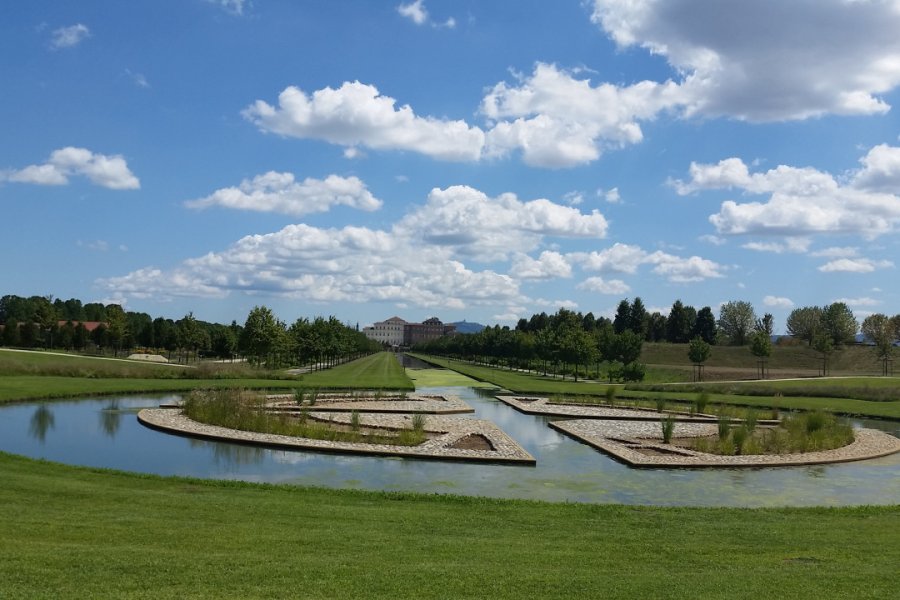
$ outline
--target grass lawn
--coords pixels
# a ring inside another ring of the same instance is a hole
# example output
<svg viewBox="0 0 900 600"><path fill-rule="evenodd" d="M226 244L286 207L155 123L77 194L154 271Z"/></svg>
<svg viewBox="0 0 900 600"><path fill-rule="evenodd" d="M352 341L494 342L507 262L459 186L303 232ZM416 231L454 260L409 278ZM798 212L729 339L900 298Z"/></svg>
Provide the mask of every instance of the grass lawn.
<svg viewBox="0 0 900 600"><path fill-rule="evenodd" d="M148 392L181 392L193 389L230 388L286 390L301 388L338 388L361 389L383 388L390 389L415 389L394 355L390 353L379 353L326 370L304 376L300 379L271 379L259 377L236 378L188 379L153 378L133 378L118 376L107 378L96 378L80 376L0 375L0 403L9 401L80 396Z"/></svg>
<svg viewBox="0 0 900 600"><path fill-rule="evenodd" d="M893 401L870 401L851 398L806 396L791 396L790 392L811 381L804 380L797 382L761 382L765 384L784 384L782 397L750 395L735 393L710 393L710 402L743 406L804 410L824 410L838 414L867 416L900 420L900 397ZM602 396L607 388L607 384L564 381L532 374L491 368L430 356L416 356L421 359L459 372L474 378L491 383L517 393L570 395ZM617 396L621 398L664 398L671 401L693 402L697 394L692 388L674 384L669 386L654 386L653 391L624 389L621 385L617 386ZM874 386L897 385L897 378L872 378L810 380L817 385L844 386L848 393L867 382ZM756 385L758 381L732 384L738 390L743 386ZM722 384L709 384L712 390L718 389Z"/></svg>
<svg viewBox="0 0 900 600"><path fill-rule="evenodd" d="M157 477L63 466L0 453L1 486L0 547L4 597L126 597L483 598L875 598L891 597L896 591L896 565L900 563L900 508L726 509L627 507L615 505L585 505L315 489Z"/></svg>
<svg viewBox="0 0 900 600"><path fill-rule="evenodd" d="M395 354L388 352L381 352L351 362L339 365L330 369L304 375L302 382L303 387L322 388L356 388L414 390L414 385L399 362Z"/></svg>

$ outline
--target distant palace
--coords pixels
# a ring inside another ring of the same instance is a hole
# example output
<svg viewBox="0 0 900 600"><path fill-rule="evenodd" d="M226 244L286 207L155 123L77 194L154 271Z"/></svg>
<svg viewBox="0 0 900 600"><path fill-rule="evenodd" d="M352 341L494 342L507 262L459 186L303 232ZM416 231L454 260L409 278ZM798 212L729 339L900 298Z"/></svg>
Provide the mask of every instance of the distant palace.
<svg viewBox="0 0 900 600"><path fill-rule="evenodd" d="M420 323L411 323L395 316L384 321L375 323L370 327L365 327L362 332L369 338L390 347L409 347L418 343L435 339L455 333L456 329L455 325L446 325L435 316Z"/></svg>

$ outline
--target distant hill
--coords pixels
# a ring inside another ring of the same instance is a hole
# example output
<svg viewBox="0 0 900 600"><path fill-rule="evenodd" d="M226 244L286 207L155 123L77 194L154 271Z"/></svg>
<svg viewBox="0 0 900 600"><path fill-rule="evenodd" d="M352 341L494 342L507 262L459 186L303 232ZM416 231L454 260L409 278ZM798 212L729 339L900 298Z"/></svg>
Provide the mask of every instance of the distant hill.
<svg viewBox="0 0 900 600"><path fill-rule="evenodd" d="M479 323L470 322L464 321L452 323L450 324L455 326L457 332L466 334L473 333L479 333L486 327Z"/></svg>

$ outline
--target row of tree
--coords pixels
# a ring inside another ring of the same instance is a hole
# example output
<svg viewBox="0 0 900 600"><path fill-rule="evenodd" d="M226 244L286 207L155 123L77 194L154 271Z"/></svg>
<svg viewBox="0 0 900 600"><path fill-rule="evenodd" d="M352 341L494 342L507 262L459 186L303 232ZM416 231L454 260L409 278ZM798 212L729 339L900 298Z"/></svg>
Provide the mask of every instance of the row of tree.
<svg viewBox="0 0 900 600"><path fill-rule="evenodd" d="M269 308L261 306L251 310L243 326L234 321L228 325L199 321L190 313L177 320L160 317L154 318L147 313L126 311L118 304L82 303L79 299L62 300L39 296L23 297L8 295L0 298L0 324L3 328L0 345L14 347L77 350L108 351L115 355L137 349L163 353L185 362L202 358L234 359L245 357L256 363L277 366L296 364L330 364L348 357L379 350L381 346L369 340L361 333L333 318L298 319L291 327L276 318Z"/></svg>

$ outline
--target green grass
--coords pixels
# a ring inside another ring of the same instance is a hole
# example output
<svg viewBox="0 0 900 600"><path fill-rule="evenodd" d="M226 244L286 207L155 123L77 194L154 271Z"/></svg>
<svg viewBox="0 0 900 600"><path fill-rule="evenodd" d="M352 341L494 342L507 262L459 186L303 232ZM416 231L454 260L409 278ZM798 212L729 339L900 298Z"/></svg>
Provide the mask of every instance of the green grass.
<svg viewBox="0 0 900 600"><path fill-rule="evenodd" d="M475 380L460 373L447 369L408 369L407 374L414 383L417 389L427 387L465 386L466 387L481 387L485 388L496 387L491 384L484 382Z"/></svg>
<svg viewBox="0 0 900 600"><path fill-rule="evenodd" d="M0 403L21 400L64 398L78 396L161 392L183 392L195 389L211 389L238 388L260 390L294 390L299 388L386 389L414 389L395 356L389 353L380 353L313 374L304 375L301 379L240 378L186 379L113 377L105 378L29 375L12 375L0 376Z"/></svg>
<svg viewBox="0 0 900 600"><path fill-rule="evenodd" d="M872 377L822 380L805 380L798 382L763 382L767 384L786 384L780 397L745 395L737 393L709 393L709 401L713 403L755 407L797 410L821 410L843 415L854 415L893 419L900 419L900 399L892 401L872 401L850 398L815 396L791 396L790 391L809 381L827 381L829 385L845 386L848 394L866 382L874 386L888 386L897 384L897 378L882 378ZM605 396L608 386L604 384L556 380L536 375L473 365L459 361L451 361L438 357L415 355L420 359L460 372L470 377L491 383L517 393L573 396L572 401L578 401L577 396ZM664 399L670 401L692 403L696 398L696 389L706 389L717 384L703 384L702 388L689 385L672 384L668 386L657 385L648 390L634 390L617 386L617 398L627 398ZM755 385L759 382L735 383L735 387ZM585 399L589 402L597 402L592 399Z"/></svg>
<svg viewBox="0 0 900 600"><path fill-rule="evenodd" d="M318 489L157 477L64 466L0 453L0 505L11 509L0 512L0 551L4 598L47 597L221 598L225 597L384 598L737 598L887 598L896 592L896 566L900 561L900 509L896 507L785 509L699 509L585 505Z"/></svg>
<svg viewBox="0 0 900 600"><path fill-rule="evenodd" d="M380 352L330 369L304 375L302 385L308 387L336 389L355 388L380 389L414 390L414 386L397 359L395 354L388 352Z"/></svg>

